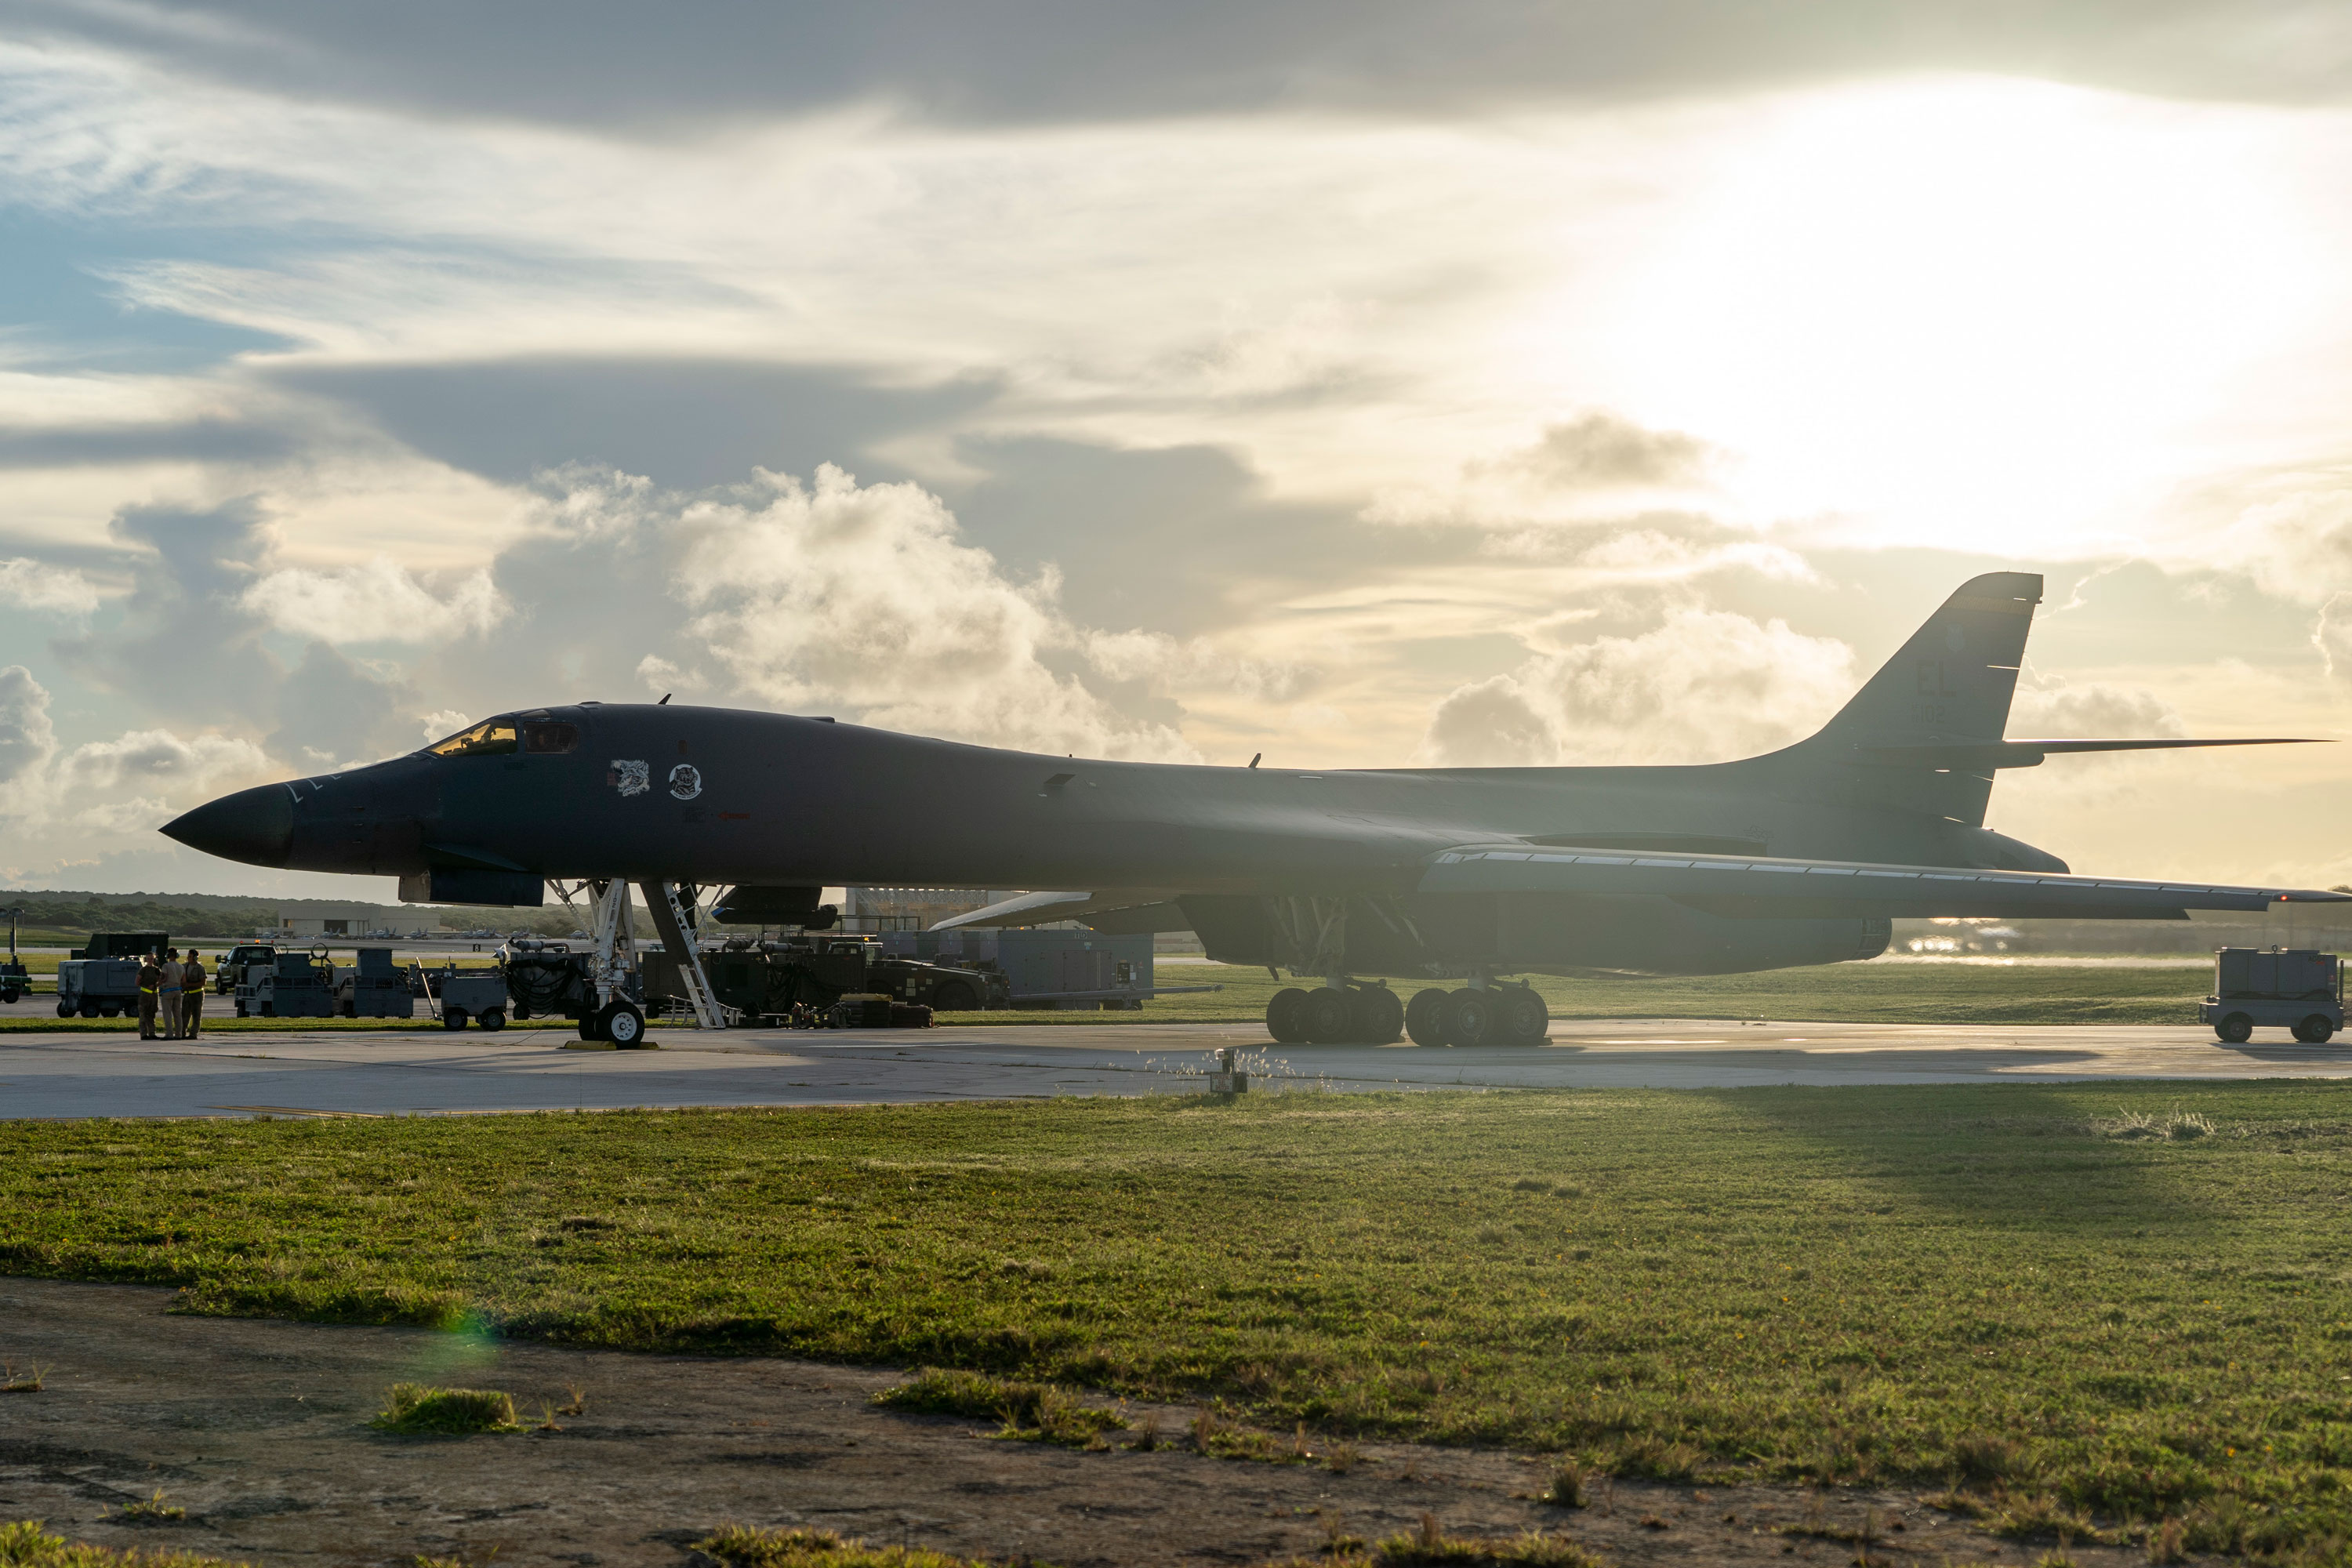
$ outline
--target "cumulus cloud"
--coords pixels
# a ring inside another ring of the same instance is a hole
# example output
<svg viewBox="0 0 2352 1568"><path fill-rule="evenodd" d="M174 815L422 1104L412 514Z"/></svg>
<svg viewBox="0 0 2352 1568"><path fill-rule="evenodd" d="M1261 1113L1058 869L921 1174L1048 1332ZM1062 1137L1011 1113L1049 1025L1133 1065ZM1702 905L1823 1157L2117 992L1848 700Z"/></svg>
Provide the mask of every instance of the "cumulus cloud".
<svg viewBox="0 0 2352 1568"><path fill-rule="evenodd" d="M460 575L438 595L407 570L379 555L362 564L323 570L287 568L267 574L245 591L241 607L278 629L333 645L383 641L415 644L443 641L483 632L510 608L485 570Z"/></svg>
<svg viewBox="0 0 2352 1568"><path fill-rule="evenodd" d="M55 732L48 710L50 695L25 666L0 668L0 784L11 784L43 769L55 751Z"/></svg>
<svg viewBox="0 0 2352 1568"><path fill-rule="evenodd" d="M1528 475L1545 485L1564 489L1663 488L1701 485L1714 453L1709 444L1684 432L1652 430L1603 410L1548 426L1534 444L1493 464L1473 466L1472 472L1510 471Z"/></svg>
<svg viewBox="0 0 2352 1568"><path fill-rule="evenodd" d="M22 665L0 668L0 814L16 850L46 836L64 833L81 851L106 847L106 839L150 831L170 816L228 787L261 780L272 771L266 754L250 741L213 733L185 736L163 729L142 730L60 751L49 710L50 694Z"/></svg>
<svg viewBox="0 0 2352 1568"><path fill-rule="evenodd" d="M1423 749L1425 755L1442 765L1472 767L1547 765L1558 762L1560 743L1553 715L1546 711L1540 696L1509 674L1459 687L1439 703L1432 716Z"/></svg>
<svg viewBox="0 0 2352 1568"><path fill-rule="evenodd" d="M1839 640L1801 635L1778 619L1761 623L1735 613L1685 607L1670 610L1655 628L1633 637L1603 636L1533 658L1509 673L1456 688L1436 705L1424 738L1422 755L1439 765L1703 762L1755 754L1791 742L1820 727L1856 687L1851 650Z"/></svg>
<svg viewBox="0 0 2352 1568"><path fill-rule="evenodd" d="M2189 732L2178 710L2148 690L2093 682L2074 685L2055 677L2042 677L2029 684L2021 683L2015 693L2007 733L2024 739L2125 739L2184 737Z"/></svg>
<svg viewBox="0 0 2352 1568"><path fill-rule="evenodd" d="M111 518L108 528L130 577L125 628L104 637L78 637L56 645L69 668L160 713L196 716L206 721L247 720L257 700L274 694L282 671L258 640L263 627L241 605L244 592L272 542L258 503L247 497L206 509L159 506L127 507Z"/></svg>
<svg viewBox="0 0 2352 1568"><path fill-rule="evenodd" d="M527 612L544 606L550 630L594 616L593 602L572 598L571 584L594 582L631 595L634 658L607 667L630 688L690 689L707 668L715 696L730 694L788 710L822 710L898 730L1042 751L1189 761L1196 754L1171 725L1127 713L1082 679L1092 632L1066 617L1053 573L1016 582L990 552L969 542L943 501L911 483L861 485L846 471L824 464L810 481L763 470L749 484L681 492L660 492L640 479L577 469L553 476L532 533L499 557L497 582ZM647 599L657 589L679 610L665 626ZM517 637L509 627L489 647L493 657ZM1116 645L1132 656L1149 645Z"/></svg>
<svg viewBox="0 0 2352 1568"><path fill-rule="evenodd" d="M1224 652L1205 637L1179 639L1161 633L1131 630L1121 632L1088 632L1082 636L1084 653L1093 667L1111 680L1149 682L1174 690L1214 689L1272 702L1290 702L1312 689L1321 675L1313 666L1286 661L1260 659Z"/></svg>
<svg viewBox="0 0 2352 1568"><path fill-rule="evenodd" d="M181 800L215 794L227 783L263 775L271 769L268 757L258 745L247 740L209 733L186 737L163 730L142 730L76 747L58 760L58 783L71 795L109 793L128 788Z"/></svg>
<svg viewBox="0 0 2352 1568"><path fill-rule="evenodd" d="M1470 528L1487 531L1489 551L1511 555L1574 555L1620 534L1669 535L1694 548L1751 542L1752 531L1729 526L1703 509L1712 504L1713 473L1724 456L1713 444L1682 431L1653 429L1605 410L1594 410L1545 426L1534 441L1495 456L1465 461L1450 479L1382 486L1364 514L1373 521Z"/></svg>
<svg viewBox="0 0 2352 1568"><path fill-rule="evenodd" d="M78 616L89 615L98 605L100 596L97 588L81 572L26 557L0 557L0 603L30 611Z"/></svg>
<svg viewBox="0 0 2352 1568"><path fill-rule="evenodd" d="M2309 639L2319 656L2324 671L2333 681L2352 683L2352 603L2347 603L2346 594L2332 594L2320 607Z"/></svg>

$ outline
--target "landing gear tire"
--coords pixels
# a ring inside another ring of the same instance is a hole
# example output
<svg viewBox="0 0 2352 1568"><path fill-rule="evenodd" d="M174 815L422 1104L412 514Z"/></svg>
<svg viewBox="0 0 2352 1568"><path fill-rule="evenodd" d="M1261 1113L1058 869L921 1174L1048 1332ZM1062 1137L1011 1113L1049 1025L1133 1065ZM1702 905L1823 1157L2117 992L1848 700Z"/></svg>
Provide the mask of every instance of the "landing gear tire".
<svg viewBox="0 0 2352 1568"><path fill-rule="evenodd" d="M1326 986L1307 993L1300 1015L1307 1040L1318 1045L1334 1045L1347 1043L1354 1033L1354 1007L1349 992Z"/></svg>
<svg viewBox="0 0 2352 1568"><path fill-rule="evenodd" d="M597 1041L604 1038L601 1029L603 1014L592 1009L583 1013L577 1020L578 1037L583 1041Z"/></svg>
<svg viewBox="0 0 2352 1568"><path fill-rule="evenodd" d="M598 1016L600 1036L620 1048L633 1048L644 1043L645 1018L635 1006L626 1002L615 1002L607 1005Z"/></svg>
<svg viewBox="0 0 2352 1568"><path fill-rule="evenodd" d="M1433 1047L1444 1044L1442 1016L1448 994L1441 988L1431 987L1416 993L1403 1011L1403 1026L1407 1035L1416 1045Z"/></svg>
<svg viewBox="0 0 2352 1568"><path fill-rule="evenodd" d="M2233 1013L2223 1017L2215 1026L2216 1037L2224 1043L2242 1044L2250 1039L2253 1026L2250 1016L2242 1013Z"/></svg>
<svg viewBox="0 0 2352 1568"><path fill-rule="evenodd" d="M1366 986L1352 993L1353 1037L1361 1043L1378 1046L1391 1043L1401 1037L1404 1025L1404 1007L1393 993L1384 986Z"/></svg>
<svg viewBox="0 0 2352 1568"><path fill-rule="evenodd" d="M1530 987L1517 987L1499 993L1495 1005L1496 1023L1503 1043L1524 1046L1535 1046L1543 1043L1548 1032L1549 1014L1545 1000Z"/></svg>
<svg viewBox="0 0 2352 1568"><path fill-rule="evenodd" d="M60 1001L56 1005L57 1016L61 1018L72 1016L76 1010L74 1003L68 1001Z"/></svg>
<svg viewBox="0 0 2352 1568"><path fill-rule="evenodd" d="M441 1016L441 1022L444 1028L451 1031L461 1030L467 1026L467 1015L464 1009L445 1006Z"/></svg>
<svg viewBox="0 0 2352 1568"><path fill-rule="evenodd" d="M1456 1047L1475 1047L1490 1043L1496 1035L1496 1010L1493 998L1485 991L1466 987L1447 994L1439 1019L1444 1045Z"/></svg>
<svg viewBox="0 0 2352 1568"><path fill-rule="evenodd" d="M1304 1011L1309 994L1302 988L1289 987L1279 991L1268 1001L1266 1011L1266 1026L1273 1039L1278 1043L1290 1044L1301 1043L1307 1039Z"/></svg>
<svg viewBox="0 0 2352 1568"><path fill-rule="evenodd" d="M2334 1024L2326 1016L2315 1014L2305 1018L2293 1027L2292 1033L2297 1040L2306 1044L2318 1045L2326 1043L2334 1032Z"/></svg>
<svg viewBox="0 0 2352 1568"><path fill-rule="evenodd" d="M507 1018L505 1013L499 1009L488 1009L479 1015L479 1026L488 1031L495 1031L502 1029L506 1026Z"/></svg>

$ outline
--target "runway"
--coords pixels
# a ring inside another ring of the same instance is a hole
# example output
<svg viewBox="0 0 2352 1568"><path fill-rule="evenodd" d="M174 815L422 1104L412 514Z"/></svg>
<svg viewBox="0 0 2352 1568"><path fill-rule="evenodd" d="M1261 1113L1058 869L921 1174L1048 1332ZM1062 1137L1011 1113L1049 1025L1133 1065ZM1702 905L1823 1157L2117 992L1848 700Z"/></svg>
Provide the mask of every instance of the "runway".
<svg viewBox="0 0 2352 1568"><path fill-rule="evenodd" d="M1218 1047L1243 1047L1256 1091L1349 1091L1629 1086L1664 1088L2109 1079L2352 1077L2352 1043L2309 1047L2267 1031L2245 1046L2225 1046L2197 1026L1946 1026L1639 1020L1556 1022L1544 1047L1463 1050L1412 1047L1274 1047L1255 1026L1203 1024L948 1026L924 1031L660 1031L658 1051L564 1050L568 1032L510 1029L499 1034L318 1029L223 1034L196 1042L143 1042L128 1034L29 1033L0 1036L0 1118L421 1115L636 1107L814 1105L1196 1092Z"/></svg>

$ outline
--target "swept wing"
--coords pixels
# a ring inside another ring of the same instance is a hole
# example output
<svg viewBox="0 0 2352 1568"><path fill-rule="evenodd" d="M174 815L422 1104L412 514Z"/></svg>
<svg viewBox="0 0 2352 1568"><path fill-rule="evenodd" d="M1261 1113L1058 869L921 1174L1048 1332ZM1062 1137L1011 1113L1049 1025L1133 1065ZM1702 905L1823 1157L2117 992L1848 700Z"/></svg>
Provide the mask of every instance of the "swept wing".
<svg viewBox="0 0 2352 1568"><path fill-rule="evenodd" d="M2090 878L2067 875L1775 858L1704 855L1640 856L1494 844L1460 846L1433 856L1418 888L1423 893L1525 893L1662 896L1717 915L1816 918L1971 917L2113 919L2180 919L2190 910L2259 911L2279 902L2352 902L2352 895L2324 890Z"/></svg>

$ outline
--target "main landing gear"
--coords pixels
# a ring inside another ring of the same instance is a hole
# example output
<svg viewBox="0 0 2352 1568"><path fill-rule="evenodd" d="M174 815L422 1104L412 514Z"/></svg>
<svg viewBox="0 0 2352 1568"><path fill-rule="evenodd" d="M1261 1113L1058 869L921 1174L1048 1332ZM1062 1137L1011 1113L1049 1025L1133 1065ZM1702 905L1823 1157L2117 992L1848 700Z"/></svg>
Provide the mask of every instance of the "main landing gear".
<svg viewBox="0 0 2352 1568"><path fill-rule="evenodd" d="M1405 1031L1416 1044L1427 1047L1530 1046L1541 1043L1548 1032L1549 1012L1543 998L1524 983L1517 985L1470 986L1450 992L1433 987L1417 993L1404 1010Z"/></svg>
<svg viewBox="0 0 2352 1568"><path fill-rule="evenodd" d="M1278 991L1266 1006L1266 1025L1275 1041L1285 1043L1386 1045L1399 1038L1406 1027L1405 1007L1384 984L1344 980L1311 989L1292 987Z"/></svg>

